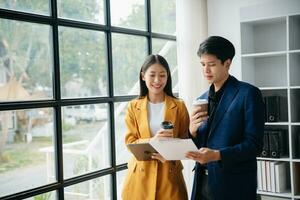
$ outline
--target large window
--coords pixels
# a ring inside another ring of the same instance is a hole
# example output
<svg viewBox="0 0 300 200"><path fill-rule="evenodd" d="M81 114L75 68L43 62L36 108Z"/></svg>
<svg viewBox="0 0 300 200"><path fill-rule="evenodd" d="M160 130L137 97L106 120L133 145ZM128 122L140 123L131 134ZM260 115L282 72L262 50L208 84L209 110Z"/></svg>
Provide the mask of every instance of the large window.
<svg viewBox="0 0 300 200"><path fill-rule="evenodd" d="M127 167L126 163L131 156L124 143L125 124L124 118L128 102L139 94L139 71L145 57L150 54L160 54L166 58L171 67L174 93L178 92L177 56L176 51L175 0L16 0L0 0L0 199L54 200L68 199L72 200L101 199L120 199L120 194Z"/></svg>

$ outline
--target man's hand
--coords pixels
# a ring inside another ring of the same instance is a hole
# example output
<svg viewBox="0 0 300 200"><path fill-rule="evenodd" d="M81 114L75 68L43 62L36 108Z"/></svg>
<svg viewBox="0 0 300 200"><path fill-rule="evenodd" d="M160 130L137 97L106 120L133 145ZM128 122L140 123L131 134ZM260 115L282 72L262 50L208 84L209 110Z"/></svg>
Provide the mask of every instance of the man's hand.
<svg viewBox="0 0 300 200"><path fill-rule="evenodd" d="M208 119L208 115L207 111L200 111L202 110L201 106L196 106L192 112L191 116L190 117L190 121L189 130L192 136L195 137L196 137L196 134L197 130L202 123Z"/></svg>
<svg viewBox="0 0 300 200"><path fill-rule="evenodd" d="M190 159L194 160L200 163L201 164L205 164L213 161L217 161L221 160L220 151L207 148L201 148L197 151L191 151L186 153L186 157Z"/></svg>

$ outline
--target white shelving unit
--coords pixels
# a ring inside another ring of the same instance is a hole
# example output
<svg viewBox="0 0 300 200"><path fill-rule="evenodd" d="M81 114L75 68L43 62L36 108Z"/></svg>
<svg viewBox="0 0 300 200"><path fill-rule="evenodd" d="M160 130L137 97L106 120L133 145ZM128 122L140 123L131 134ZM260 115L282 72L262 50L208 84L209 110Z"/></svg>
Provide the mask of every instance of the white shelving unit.
<svg viewBox="0 0 300 200"><path fill-rule="evenodd" d="M258 190L258 193L266 199L285 199L300 200L300 14L298 15L285 15L276 17L241 21L241 52L242 74L242 80L257 86L261 89L263 96L280 96L280 116L277 122L266 122L266 128L277 128L286 130L288 141L288 148L289 152L287 157L279 158L265 158L259 157L258 161L279 161L287 163L287 183L288 188L286 192L278 193Z"/></svg>

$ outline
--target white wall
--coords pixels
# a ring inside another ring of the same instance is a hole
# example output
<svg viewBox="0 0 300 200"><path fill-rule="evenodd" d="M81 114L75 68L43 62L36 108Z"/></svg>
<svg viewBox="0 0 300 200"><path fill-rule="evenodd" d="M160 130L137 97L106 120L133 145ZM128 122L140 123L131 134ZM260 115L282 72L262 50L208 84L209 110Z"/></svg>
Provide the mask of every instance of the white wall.
<svg viewBox="0 0 300 200"><path fill-rule="evenodd" d="M199 58L196 53L201 42L206 39L207 35L207 0L190 0L186 1L182 0L176 0L176 16L177 38L178 71L179 79L179 93L180 97L184 100L189 111L191 109L192 101L207 89L208 85L206 80L203 79Z"/></svg>
<svg viewBox="0 0 300 200"><path fill-rule="evenodd" d="M219 35L224 37L231 41L234 45L236 49L236 55L234 58L230 71L230 73L240 80L241 77L241 61L240 56L241 52L240 47L240 8L244 6L248 6L258 4L266 0L221 0L223 1L217 0L208 0L207 5L208 3L208 35Z"/></svg>
<svg viewBox="0 0 300 200"><path fill-rule="evenodd" d="M241 53L240 34L240 23L241 19L244 20L258 18L264 18L283 15L300 13L300 0L207 0L208 26L208 35L219 35L224 37L228 39L233 43L236 48L236 55L233 61L231 68L230 73L235 76L239 79L241 78L241 61L240 57Z"/></svg>
<svg viewBox="0 0 300 200"><path fill-rule="evenodd" d="M191 110L193 100L206 90L208 86L202 75L202 71L200 66L200 62L196 52L201 41L203 41L207 36L207 0L176 0L176 16L177 38L178 71L179 81L179 96L184 100L188 110ZM191 192L193 181L194 173L192 170L196 162L189 160L185 160L181 162L184 164L184 168L183 172L189 194L190 196Z"/></svg>

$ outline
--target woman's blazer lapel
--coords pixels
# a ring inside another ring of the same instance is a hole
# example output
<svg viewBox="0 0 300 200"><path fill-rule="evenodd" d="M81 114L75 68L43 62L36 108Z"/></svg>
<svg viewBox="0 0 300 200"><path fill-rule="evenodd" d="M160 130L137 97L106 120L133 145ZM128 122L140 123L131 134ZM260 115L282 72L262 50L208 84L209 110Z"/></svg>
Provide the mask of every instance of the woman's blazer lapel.
<svg viewBox="0 0 300 200"><path fill-rule="evenodd" d="M151 137L151 133L148 121L149 121L148 114L148 106L147 108L148 100L146 96L138 101L136 105L137 113L137 122L139 126L140 134L141 138L149 138ZM177 106L173 100L173 98L167 95L165 97L164 120L172 122L173 124L176 122L177 110Z"/></svg>
<svg viewBox="0 0 300 200"><path fill-rule="evenodd" d="M150 126L149 128L148 117L148 110L147 106L148 102L147 97L144 97L138 101L137 102L136 106L137 112L137 123L139 127L139 129L140 135L142 139L146 138L150 138L151 137Z"/></svg>
<svg viewBox="0 0 300 200"><path fill-rule="evenodd" d="M166 95L165 98L165 104L164 119L165 121L169 121L173 123L175 122L176 118L177 106L174 102L172 98L172 97Z"/></svg>

